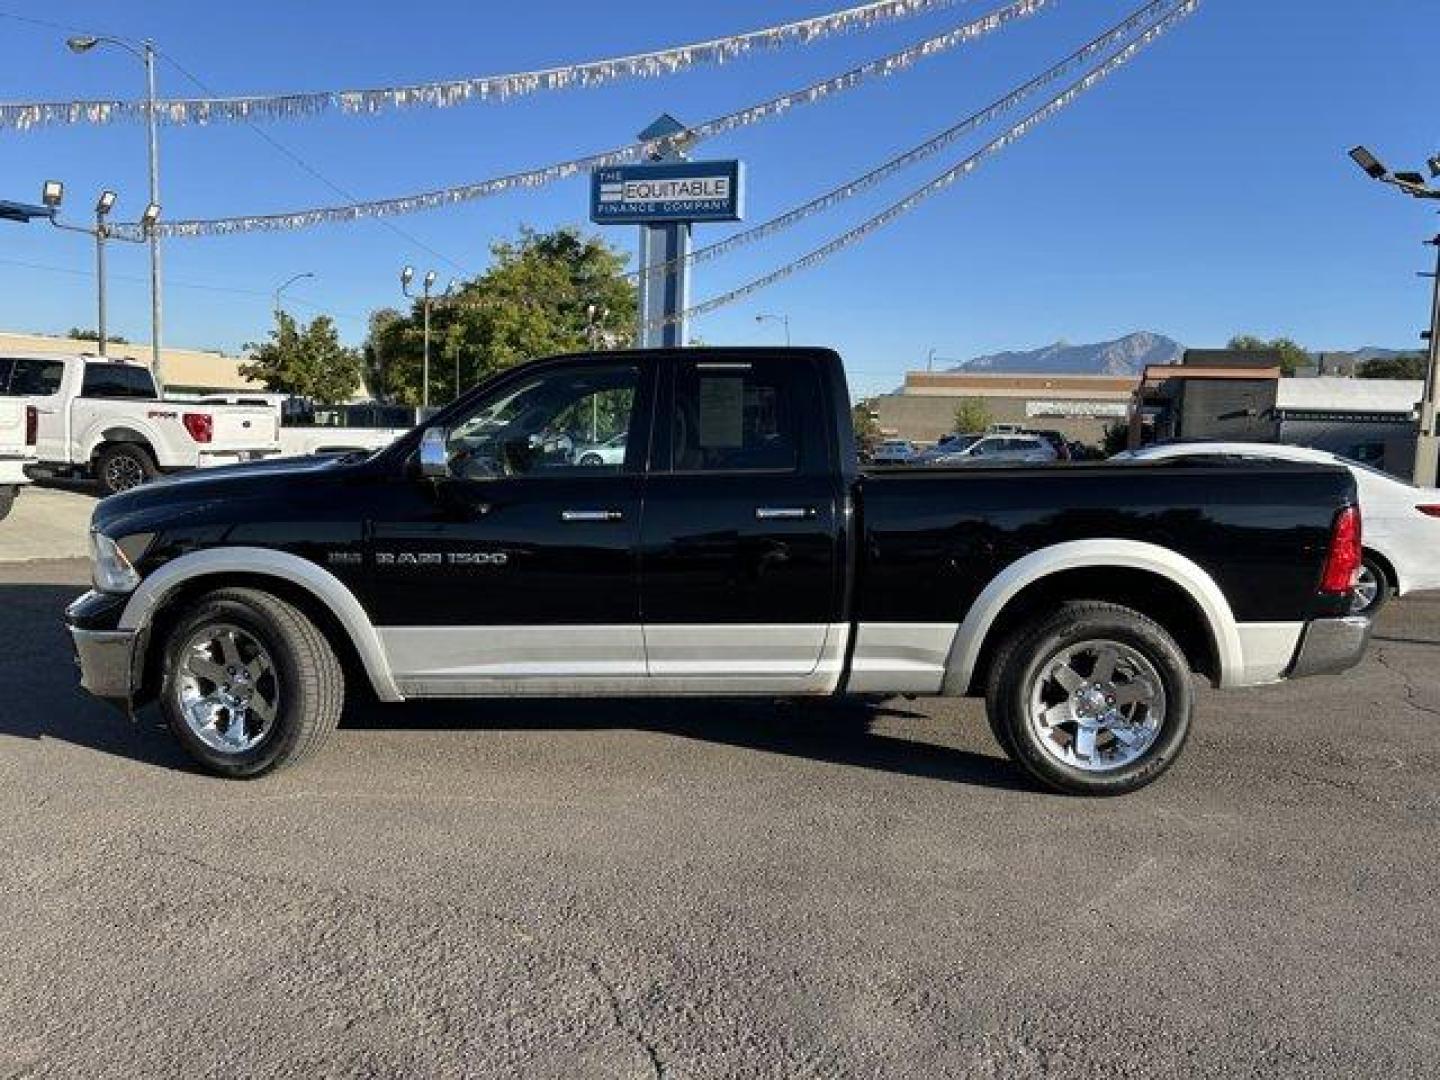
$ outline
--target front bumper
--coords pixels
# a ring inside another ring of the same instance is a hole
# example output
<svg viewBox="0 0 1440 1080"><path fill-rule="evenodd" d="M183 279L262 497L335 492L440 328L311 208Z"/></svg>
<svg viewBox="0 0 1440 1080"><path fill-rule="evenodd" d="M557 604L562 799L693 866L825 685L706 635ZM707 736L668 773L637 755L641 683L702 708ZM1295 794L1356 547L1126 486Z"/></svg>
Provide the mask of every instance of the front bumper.
<svg viewBox="0 0 1440 1080"><path fill-rule="evenodd" d="M86 630L71 626L70 630L81 675L81 686L93 696L121 704L128 708L134 692L134 661L137 633L133 631L102 631Z"/></svg>
<svg viewBox="0 0 1440 1080"><path fill-rule="evenodd" d="M1354 667L1363 658L1372 630L1372 620L1361 615L1313 620L1306 625L1288 677L1293 678L1325 673L1340 672Z"/></svg>

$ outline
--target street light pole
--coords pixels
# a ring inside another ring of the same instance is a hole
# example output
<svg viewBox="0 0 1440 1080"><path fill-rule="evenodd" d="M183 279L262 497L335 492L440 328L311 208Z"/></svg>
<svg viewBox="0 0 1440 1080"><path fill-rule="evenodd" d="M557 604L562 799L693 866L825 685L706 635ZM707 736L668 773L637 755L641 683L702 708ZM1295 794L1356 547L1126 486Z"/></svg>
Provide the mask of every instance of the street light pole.
<svg viewBox="0 0 1440 1080"><path fill-rule="evenodd" d="M84 54L100 44L113 45L127 51L140 60L145 70L149 205L158 207L160 203L158 129L158 112L155 63L157 52L152 40L146 39L137 46L135 42L119 37L92 35L81 35L68 38L65 45L75 54ZM163 295L159 238L153 227L146 238L149 247L150 261L152 371L157 384L163 390L163 376L161 355L163 331Z"/></svg>
<svg viewBox="0 0 1440 1080"><path fill-rule="evenodd" d="M50 211L49 220L54 227L67 231L78 232L91 236L96 242L97 312L98 353L103 357L108 355L106 256L106 242L113 237L143 244L152 235L160 213L160 207L155 203L148 204L140 220L141 238L137 239L112 233L107 223L107 217L117 201L115 191L103 190L96 203L94 228L61 223L58 213L63 197L63 185L56 181L49 181L44 184L43 203Z"/></svg>
<svg viewBox="0 0 1440 1080"><path fill-rule="evenodd" d="M757 323L763 323L767 321L777 321L783 324L785 336L785 341L787 348L791 346L790 321L788 314L773 314L764 313L756 315L755 319Z"/></svg>
<svg viewBox="0 0 1440 1080"><path fill-rule="evenodd" d="M273 298L274 310L278 321L281 310L281 298L285 290L298 281L304 279L314 279L315 273L306 271L295 275L288 279L274 290Z"/></svg>
<svg viewBox="0 0 1440 1080"><path fill-rule="evenodd" d="M1437 370L1440 365L1440 235L1425 243L1437 246L1437 257L1432 296L1432 305L1423 396L1419 406L1419 428L1416 441L1413 481L1419 487L1435 487L1437 477L1437 459L1440 455L1440 438L1436 429ZM1428 200L1440 200L1440 188L1430 186L1421 173L1411 171L1393 172L1362 144L1350 150L1349 157L1372 179L1394 186L1411 197ZM1434 155L1427 163L1431 178L1440 178L1440 155Z"/></svg>
<svg viewBox="0 0 1440 1080"><path fill-rule="evenodd" d="M435 270L428 271L422 281L422 294L418 297L409 290L414 277L414 267L406 265L401 272L402 293L408 298L422 300L423 330L422 410L428 412L430 405L431 310L432 302L432 288L437 276ZM446 291L447 297L453 287L453 281Z"/></svg>
<svg viewBox="0 0 1440 1080"><path fill-rule="evenodd" d="M1427 354L1428 362L1423 396L1419 408L1419 431L1413 480L1418 487L1435 487L1437 477L1437 460L1440 456L1440 436L1436 430L1437 396L1437 385L1440 381L1440 234L1426 243L1436 247L1436 263L1432 283L1432 306Z"/></svg>

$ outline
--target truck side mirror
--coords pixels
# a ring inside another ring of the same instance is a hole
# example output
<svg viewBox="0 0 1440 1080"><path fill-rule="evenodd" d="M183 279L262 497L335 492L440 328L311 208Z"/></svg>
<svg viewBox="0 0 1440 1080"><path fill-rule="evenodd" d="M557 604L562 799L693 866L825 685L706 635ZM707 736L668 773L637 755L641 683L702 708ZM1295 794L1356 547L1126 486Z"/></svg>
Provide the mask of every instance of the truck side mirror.
<svg viewBox="0 0 1440 1080"><path fill-rule="evenodd" d="M431 427L424 432L419 450L419 463L421 475L428 478L448 478L450 474L447 433L443 428Z"/></svg>

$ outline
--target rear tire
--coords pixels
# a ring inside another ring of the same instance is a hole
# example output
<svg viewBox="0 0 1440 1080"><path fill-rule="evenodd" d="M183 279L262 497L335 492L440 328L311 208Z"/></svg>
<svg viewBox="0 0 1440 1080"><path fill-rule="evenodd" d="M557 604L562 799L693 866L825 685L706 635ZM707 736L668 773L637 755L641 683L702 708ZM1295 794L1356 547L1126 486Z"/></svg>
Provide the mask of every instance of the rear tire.
<svg viewBox="0 0 1440 1080"><path fill-rule="evenodd" d="M1377 558L1369 553L1365 553L1350 611L1351 615L1361 615L1374 617L1385 604L1391 595L1393 585L1388 574Z"/></svg>
<svg viewBox="0 0 1440 1080"><path fill-rule="evenodd" d="M1055 790L1078 795L1117 795L1137 790L1156 780L1175 762L1188 736L1193 702L1190 670L1182 652L1164 628L1135 610L1104 602L1075 600L1022 626L1002 646L991 669L987 693L987 710L992 730L1005 752L1037 781Z"/></svg>
<svg viewBox="0 0 1440 1080"><path fill-rule="evenodd" d="M600 455L592 453L587 453L580 458L578 464L587 467L597 467L603 465L603 460Z"/></svg>
<svg viewBox="0 0 1440 1080"><path fill-rule="evenodd" d="M187 752L208 771L230 778L252 778L301 761L313 754L338 724L345 700L345 682L340 662L322 631L300 610L272 595L254 589L218 589L200 598L177 623L164 644L161 708L168 725Z"/></svg>
<svg viewBox="0 0 1440 1080"><path fill-rule="evenodd" d="M144 446L132 443L110 445L97 456L95 470L96 478L102 494L107 496L130 490L154 479L160 474L152 456Z"/></svg>

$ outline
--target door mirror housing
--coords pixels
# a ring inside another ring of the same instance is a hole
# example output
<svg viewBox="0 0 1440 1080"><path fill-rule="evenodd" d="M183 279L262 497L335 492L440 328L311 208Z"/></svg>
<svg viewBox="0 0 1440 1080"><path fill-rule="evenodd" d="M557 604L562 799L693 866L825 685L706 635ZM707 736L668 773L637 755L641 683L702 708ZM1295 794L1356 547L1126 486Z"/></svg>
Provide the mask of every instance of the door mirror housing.
<svg viewBox="0 0 1440 1080"><path fill-rule="evenodd" d="M419 464L421 475L427 478L448 478L450 474L447 433L443 428L433 427L424 431L419 450Z"/></svg>

